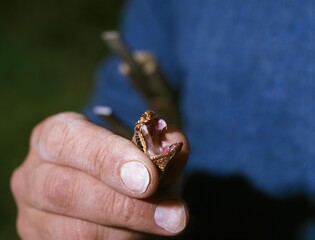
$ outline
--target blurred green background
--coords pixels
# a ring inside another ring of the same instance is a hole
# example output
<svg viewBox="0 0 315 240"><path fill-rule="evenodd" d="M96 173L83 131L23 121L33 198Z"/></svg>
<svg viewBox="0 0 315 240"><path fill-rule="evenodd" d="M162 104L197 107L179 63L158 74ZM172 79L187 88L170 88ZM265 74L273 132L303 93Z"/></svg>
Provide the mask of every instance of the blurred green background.
<svg viewBox="0 0 315 240"><path fill-rule="evenodd" d="M109 52L100 39L100 33L105 30L117 29L119 22L119 17L123 0L94 0L86 1L82 0L70 1L55 0L51 1L30 0L26 1L11 0L11 1L0 1L0 90L1 98L0 107L1 111L0 126L1 138L0 142L1 156L0 174L1 178L0 189L1 198L0 203L0 239L18 239L15 229L16 207L9 189L9 181L11 173L23 160L27 152L29 135L33 126L47 116L58 112L70 110L75 111L80 111L86 102L92 89L94 72L101 59Z"/></svg>

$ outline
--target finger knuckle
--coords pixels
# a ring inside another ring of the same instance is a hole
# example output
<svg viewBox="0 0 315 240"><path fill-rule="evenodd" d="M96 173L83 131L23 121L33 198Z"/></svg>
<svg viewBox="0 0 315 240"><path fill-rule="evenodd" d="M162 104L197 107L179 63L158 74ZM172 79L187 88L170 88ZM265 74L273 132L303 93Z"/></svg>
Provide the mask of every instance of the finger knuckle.
<svg viewBox="0 0 315 240"><path fill-rule="evenodd" d="M34 235L32 230L32 226L30 225L30 221L21 215L19 213L16 224L17 233L21 239L25 240L29 240L34 239Z"/></svg>
<svg viewBox="0 0 315 240"><path fill-rule="evenodd" d="M119 153L118 149L122 149L118 146L119 142L116 136L108 132L99 138L97 138L92 142L87 144L84 152L87 159L85 169L89 169L90 173L100 179L106 179L110 175L118 175L121 163L121 159L119 159Z"/></svg>
<svg viewBox="0 0 315 240"><path fill-rule="evenodd" d="M108 216L116 216L110 219L116 222L110 222L115 225L116 224L123 227L127 226L133 228L140 224L143 224L143 220L148 218L149 216L154 210L152 205L140 200L128 197L116 192L112 192L113 196L109 196L106 201L111 203L109 204L105 204L105 208L107 208L103 210L108 213Z"/></svg>
<svg viewBox="0 0 315 240"><path fill-rule="evenodd" d="M12 174L10 181L10 188L14 197L17 199L21 191L23 182L23 176L21 168L17 168Z"/></svg>
<svg viewBox="0 0 315 240"><path fill-rule="evenodd" d="M43 180L40 186L40 193L42 201L38 202L39 208L49 208L53 207L55 208L70 209L76 206L77 200L76 196L77 186L77 180L72 171L69 170L63 174L61 174L52 170L46 176Z"/></svg>
<svg viewBox="0 0 315 240"><path fill-rule="evenodd" d="M73 233L73 239L84 240L86 240L91 239L89 240L101 239L102 232L100 231L98 225L83 221L79 220L75 223L75 224L74 228L71 228L76 230Z"/></svg>
<svg viewBox="0 0 315 240"><path fill-rule="evenodd" d="M86 164L88 164L87 169L91 169L91 173L97 177L100 178L102 178L103 173L102 169L105 164L107 156L106 147L104 147L99 144L96 146L98 147L88 146L87 147L85 150L87 154L88 161L86 161Z"/></svg>
<svg viewBox="0 0 315 240"><path fill-rule="evenodd" d="M109 204L107 207L109 211L110 215L112 215L116 217L120 224L125 225L131 223L134 218L135 214L135 200L131 198L127 197L124 196L118 193L114 193L114 196L112 200L112 204Z"/></svg>
<svg viewBox="0 0 315 240"><path fill-rule="evenodd" d="M61 230L62 234L62 236L66 236L70 239L85 240L94 240L115 239L127 239L131 239L129 238L122 238L121 234L118 234L121 236L117 236L117 232L121 231L114 228L96 224L89 222L77 219L70 219L71 223L65 224L63 225L63 229ZM55 231L55 229L52 230Z"/></svg>
<svg viewBox="0 0 315 240"><path fill-rule="evenodd" d="M61 113L50 117L43 122L36 126L33 130L31 137L31 142L32 146L36 148L43 159L52 161L60 158L65 148L65 143L71 142L72 139L76 137L77 133L81 131L82 125L82 121L83 117L81 115L74 113Z"/></svg>
<svg viewBox="0 0 315 240"><path fill-rule="evenodd" d="M109 134L101 140L92 153L90 157L90 161L92 165L92 169L96 171L95 175L102 179L109 175L119 175L121 166L122 158L123 156L121 152L122 149L126 150L130 146L126 145L130 142L122 142L122 139L118 139L116 135Z"/></svg>

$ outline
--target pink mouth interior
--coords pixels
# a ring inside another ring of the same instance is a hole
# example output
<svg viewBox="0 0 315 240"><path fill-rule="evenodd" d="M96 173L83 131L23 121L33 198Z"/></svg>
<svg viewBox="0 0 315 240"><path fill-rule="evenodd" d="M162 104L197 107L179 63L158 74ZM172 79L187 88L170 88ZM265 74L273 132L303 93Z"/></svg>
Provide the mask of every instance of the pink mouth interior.
<svg viewBox="0 0 315 240"><path fill-rule="evenodd" d="M162 140L163 138L163 131L167 129L167 125L165 121L161 118L157 118L152 120L141 126L141 131L145 139L147 146L147 150L146 154L150 157L152 157L158 155L162 155L167 154L170 150L170 146L165 146Z"/></svg>

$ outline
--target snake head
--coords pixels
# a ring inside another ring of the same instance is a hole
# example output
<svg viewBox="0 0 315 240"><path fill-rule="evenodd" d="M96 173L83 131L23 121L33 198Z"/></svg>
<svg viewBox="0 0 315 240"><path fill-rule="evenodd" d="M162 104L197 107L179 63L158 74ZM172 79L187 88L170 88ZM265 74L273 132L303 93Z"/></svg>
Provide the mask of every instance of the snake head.
<svg viewBox="0 0 315 240"><path fill-rule="evenodd" d="M160 173L164 173L170 160L182 149L183 143L179 142L171 144L166 143L165 138L165 132L167 129L167 123L157 114L151 110L148 110L142 114L142 115L135 125L134 128L134 135L132 140L134 144L136 144L140 150L144 152L155 164L159 168Z"/></svg>

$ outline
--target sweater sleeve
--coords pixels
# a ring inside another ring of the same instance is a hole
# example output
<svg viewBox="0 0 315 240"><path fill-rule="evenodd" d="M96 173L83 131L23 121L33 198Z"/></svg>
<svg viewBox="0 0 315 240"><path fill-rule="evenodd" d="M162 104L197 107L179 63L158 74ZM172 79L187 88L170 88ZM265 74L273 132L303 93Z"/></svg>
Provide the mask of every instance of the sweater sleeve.
<svg viewBox="0 0 315 240"><path fill-rule="evenodd" d="M155 55L162 69L167 77L173 85L175 84L176 68L172 56L172 34L171 23L171 2L163 0L156 1L136 0L129 0L123 10L123 14L121 30L123 36L132 51L139 50L152 52ZM128 126L135 122L140 114L148 108L142 98L136 90L132 88L129 81L117 71L120 60L117 56L111 56L100 64L96 75L95 86L90 99L86 107L84 112L89 119L99 125L105 125L93 112L93 107L97 105L108 106L112 108L117 116Z"/></svg>

